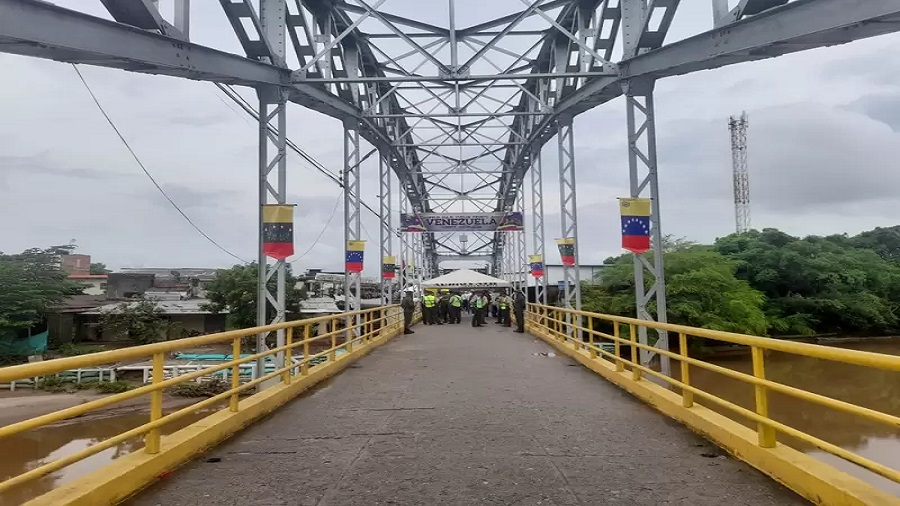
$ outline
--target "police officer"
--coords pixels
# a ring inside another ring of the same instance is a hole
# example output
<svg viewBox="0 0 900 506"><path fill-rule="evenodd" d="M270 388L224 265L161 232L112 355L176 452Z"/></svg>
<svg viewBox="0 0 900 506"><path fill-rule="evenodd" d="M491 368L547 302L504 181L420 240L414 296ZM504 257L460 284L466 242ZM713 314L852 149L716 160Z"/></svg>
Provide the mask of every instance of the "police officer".
<svg viewBox="0 0 900 506"><path fill-rule="evenodd" d="M404 334L412 334L415 332L410 329L414 310L414 303L411 291L405 291L403 300L401 302L401 307L403 311L404 319Z"/></svg>
<svg viewBox="0 0 900 506"><path fill-rule="evenodd" d="M518 290L514 293L512 305L517 323L517 329L513 332L520 333L525 333L524 326L525 325L524 314L527 303L525 295L521 290Z"/></svg>
<svg viewBox="0 0 900 506"><path fill-rule="evenodd" d="M510 306L511 302L510 298L504 290L498 299L498 323L502 324L503 326L508 327L511 325L510 318Z"/></svg>
<svg viewBox="0 0 900 506"><path fill-rule="evenodd" d="M472 319L472 327L481 327L484 323L485 311L485 307L487 303L487 298L483 291L481 294L473 294L472 306L474 309L474 315Z"/></svg>
<svg viewBox="0 0 900 506"><path fill-rule="evenodd" d="M423 317L425 325L431 325L435 324L436 317L435 312L436 303L437 303L435 295L430 292L426 292L422 299L423 311Z"/></svg>
<svg viewBox="0 0 900 506"><path fill-rule="evenodd" d="M457 292L452 292L449 301L450 319L450 323L457 324L461 323L461 317L462 307L463 303L462 298Z"/></svg>

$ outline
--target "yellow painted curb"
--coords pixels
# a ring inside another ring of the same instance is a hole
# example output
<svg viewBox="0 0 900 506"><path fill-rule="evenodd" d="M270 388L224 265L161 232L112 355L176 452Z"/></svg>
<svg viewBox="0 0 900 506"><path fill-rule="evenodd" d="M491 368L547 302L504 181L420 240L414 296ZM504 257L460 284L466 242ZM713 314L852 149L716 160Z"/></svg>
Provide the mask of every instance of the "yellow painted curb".
<svg viewBox="0 0 900 506"><path fill-rule="evenodd" d="M310 368L308 376L294 376L290 385L278 384L241 401L237 414L226 409L215 413L168 436L162 438L160 452L152 455L141 450L118 459L109 465L27 502L24 506L91 506L115 504L138 492L210 448L238 432L255 421L276 409L316 384L338 373L374 349L397 335L392 334L363 345L356 345L351 352L340 356L333 362L329 362Z"/></svg>
<svg viewBox="0 0 900 506"><path fill-rule="evenodd" d="M618 372L610 361L591 357L589 352L583 349L575 350L571 344L567 345L546 333L537 332L530 323L527 328L531 334L542 339L564 355L568 356L672 418L715 443L736 457L766 474L815 504L834 506L881 506L900 505L900 499L846 473L780 443L774 448L763 448L758 446L756 432L716 412L697 404L690 408L683 407L680 395L648 380L633 381L630 371Z"/></svg>

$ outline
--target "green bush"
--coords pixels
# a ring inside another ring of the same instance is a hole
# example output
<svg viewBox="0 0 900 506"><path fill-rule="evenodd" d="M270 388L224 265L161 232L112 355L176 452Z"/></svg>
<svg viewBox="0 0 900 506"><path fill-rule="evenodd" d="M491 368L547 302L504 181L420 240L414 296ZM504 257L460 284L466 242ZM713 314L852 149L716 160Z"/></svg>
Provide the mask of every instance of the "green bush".
<svg viewBox="0 0 900 506"><path fill-rule="evenodd" d="M67 392L72 387L74 382L73 380L56 376L45 376L38 381L36 388L49 392L58 393Z"/></svg>
<svg viewBox="0 0 900 506"><path fill-rule="evenodd" d="M211 397L228 391L231 387L229 382L218 378L204 383L189 382L182 383L171 388L169 392L173 395L184 397Z"/></svg>
<svg viewBox="0 0 900 506"><path fill-rule="evenodd" d="M102 351L106 348L102 345L78 344L72 343L67 343L61 345L53 351L62 356L78 356Z"/></svg>
<svg viewBox="0 0 900 506"><path fill-rule="evenodd" d="M125 392L134 388L133 384L123 381L115 381L111 382L98 382L95 386L96 392L103 394L113 394Z"/></svg>

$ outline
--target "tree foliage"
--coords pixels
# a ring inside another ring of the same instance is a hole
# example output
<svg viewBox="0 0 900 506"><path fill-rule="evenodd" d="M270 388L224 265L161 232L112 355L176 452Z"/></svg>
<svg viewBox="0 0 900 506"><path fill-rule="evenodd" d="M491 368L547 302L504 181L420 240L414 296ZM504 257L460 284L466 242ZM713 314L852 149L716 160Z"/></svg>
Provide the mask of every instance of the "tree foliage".
<svg viewBox="0 0 900 506"><path fill-rule="evenodd" d="M206 288L207 294L210 304L206 305L205 309L214 312L228 311L228 323L233 328L244 328L256 326L257 314L257 285L258 267L256 263L244 265L236 265L229 269L223 269L218 271L215 279ZM297 307L302 297L300 293L295 287L297 280L293 275L288 264L286 282L286 304L289 309ZM268 284L270 290L273 294L276 289L276 279L273 275ZM274 311L269 304L268 320L274 318Z"/></svg>
<svg viewBox="0 0 900 506"><path fill-rule="evenodd" d="M111 273L112 271L108 269L104 263L98 262L94 262L90 264L90 275L102 275Z"/></svg>
<svg viewBox="0 0 900 506"><path fill-rule="evenodd" d="M735 277L737 264L706 246L687 246L665 255L668 309L669 322L726 331L760 334L766 331L766 318L763 309L765 297L746 282ZM582 295L585 310L622 315L633 315L635 310L635 289L633 271L633 261L631 255L622 255L612 261L610 267L603 271L602 279L599 285L587 288ZM647 310L655 316L657 312L656 304L650 304ZM648 289L652 281L649 277L644 280Z"/></svg>
<svg viewBox="0 0 900 506"><path fill-rule="evenodd" d="M119 338L131 340L138 344L148 344L168 339L170 332L178 326L169 321L155 302L146 300L134 303L122 303L112 310L104 312L100 317L100 324L104 331L112 332Z"/></svg>
<svg viewBox="0 0 900 506"><path fill-rule="evenodd" d="M28 330L40 322L48 311L57 306L69 296L81 293L82 287L67 280L67 274L60 269L58 253L71 251L74 247L70 246L56 246L46 249L33 248L18 254L0 254L0 338L9 338L27 334Z"/></svg>
<svg viewBox="0 0 900 506"><path fill-rule="evenodd" d="M666 238L664 246L669 322L713 329L756 334L783 335L808 335L828 333L864 335L889 334L900 330L900 226L888 228L879 228L851 237L844 235L798 238L774 229L735 234L718 239L709 247ZM630 254L608 259L599 284L584 287L583 298L586 310L633 316L635 304L633 269L633 258ZM655 316L657 308L652 305L647 308Z"/></svg>

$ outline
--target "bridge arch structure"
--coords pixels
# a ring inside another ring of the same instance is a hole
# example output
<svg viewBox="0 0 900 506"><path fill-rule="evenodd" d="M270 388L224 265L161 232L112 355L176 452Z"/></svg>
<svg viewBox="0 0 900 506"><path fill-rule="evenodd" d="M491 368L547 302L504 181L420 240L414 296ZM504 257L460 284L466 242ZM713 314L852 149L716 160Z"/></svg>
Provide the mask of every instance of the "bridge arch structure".
<svg viewBox="0 0 900 506"><path fill-rule="evenodd" d="M342 121L344 150L345 239L360 240L361 216L360 170L365 161L378 161L381 228L377 258L397 256L420 276L435 275L442 260L487 260L494 274L524 283L528 255L548 256L548 238L574 238L576 265L565 268L564 302L567 307L581 309L577 243L578 227L573 117L622 96L627 110L622 135L627 137L630 196L652 198L651 251L634 257L638 318L654 320L647 307L653 303L660 320L665 323L666 305L661 246L662 231L657 170L654 84L662 78L867 38L900 29L900 5L894 0L715 0L708 30L674 43L664 43L680 0L494 0L488 6L465 0L218 0L229 25L241 44L244 54L232 54L191 42L191 0L173 0L174 12L161 12L158 0L100 0L114 21L66 9L38 0L0 0L0 51L61 61L254 88L259 99L259 204L286 203L287 108L292 102ZM469 212L492 213L524 212L530 221L527 232L478 231L401 234L391 221L393 177L400 183L400 212L414 215ZM260 270L259 325L284 321L285 263L280 261ZM559 178L559 223L544 223L544 178ZM459 23L461 9L492 11L495 3L503 13L467 26ZM360 307L359 275L346 276L351 309ZM559 167L541 167L541 152L556 151ZM422 10L445 12L442 23L422 21ZM538 302L546 302L547 278L536 280ZM276 308L274 322L266 322L266 303ZM277 278L275 293L268 293L265 280ZM668 337L660 330L660 348L665 349ZM403 284L416 278L404 269ZM260 244L259 264L268 265ZM650 361L650 353L642 349L642 362ZM639 340L648 341L643 326Z"/></svg>

